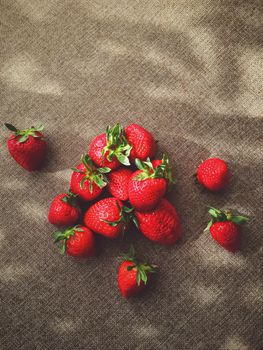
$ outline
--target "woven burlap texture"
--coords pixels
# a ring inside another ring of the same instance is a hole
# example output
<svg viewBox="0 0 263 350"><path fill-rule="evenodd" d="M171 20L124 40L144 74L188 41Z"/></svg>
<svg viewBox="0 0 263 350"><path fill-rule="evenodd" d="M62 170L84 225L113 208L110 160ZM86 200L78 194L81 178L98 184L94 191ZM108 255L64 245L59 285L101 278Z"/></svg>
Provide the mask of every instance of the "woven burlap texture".
<svg viewBox="0 0 263 350"><path fill-rule="evenodd" d="M139 350L259 350L263 347L262 324L263 305L262 266L262 135L262 15L259 1L204 0L198 1L74 0L8 0L0 2L0 115L1 122L11 122L20 129L43 122L49 145L48 159L42 171L29 173L18 166L9 156L6 146L8 131L2 128L1 139L0 189L1 193L0 268L1 310L1 350L82 350L86 349ZM94 136L104 131L106 126L119 121L125 125L135 122L151 130L159 142L159 154L167 151L174 166L177 184L170 198L182 217L184 235L181 242L170 248L155 245L132 229L124 240L110 241L99 237L99 256L85 262L61 256L51 238L54 227L47 222L47 211L54 196L67 190L71 173L70 167L76 165ZM120 253L127 250L132 241L140 256L159 266L159 273L146 293L130 301L122 300L117 287L117 269L120 262ZM250 221L243 229L241 251L234 256L220 247L203 230L207 221L207 205L238 210L250 217ZM192 176L198 164L209 156L219 156L228 161L233 176L229 188L222 194L203 193L193 185Z"/></svg>

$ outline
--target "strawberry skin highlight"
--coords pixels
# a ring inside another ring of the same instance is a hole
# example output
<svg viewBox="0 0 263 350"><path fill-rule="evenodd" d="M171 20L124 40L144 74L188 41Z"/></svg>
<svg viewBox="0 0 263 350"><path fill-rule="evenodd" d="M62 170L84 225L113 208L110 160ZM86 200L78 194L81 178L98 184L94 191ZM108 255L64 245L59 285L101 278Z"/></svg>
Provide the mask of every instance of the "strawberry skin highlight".
<svg viewBox="0 0 263 350"><path fill-rule="evenodd" d="M136 124L132 124L125 128L125 134L127 139L129 143L132 147L130 154L130 158L134 161L138 157L141 161L145 161L148 157L150 158L154 157L154 156L156 152L156 143L154 139L152 134L144 128Z"/></svg>
<svg viewBox="0 0 263 350"><path fill-rule="evenodd" d="M135 215L138 221L139 229L147 238L157 243L165 245L171 245L175 243L181 236L181 224L179 216L176 210L171 203L167 200L163 198L157 207L153 211L145 212L141 212L135 211Z"/></svg>
<svg viewBox="0 0 263 350"><path fill-rule="evenodd" d="M206 188L211 191L218 191L224 189L228 185L229 181L229 173L227 164L224 160L217 158L211 158L206 160L198 167L196 175L197 181Z"/></svg>
<svg viewBox="0 0 263 350"><path fill-rule="evenodd" d="M44 138L44 135L39 131L43 131L43 126L33 127L24 130L20 130L10 124L6 123L5 125L9 130L14 131L8 139L7 144L8 150L13 159L21 166L29 172L39 170L43 164L44 159L46 154L47 147L47 143Z"/></svg>
<svg viewBox="0 0 263 350"><path fill-rule="evenodd" d="M64 194L57 195L52 202L49 210L48 219L51 224L65 226L71 226L75 224L78 220L80 216L80 209L74 204L70 202L70 197L68 193L62 193Z"/></svg>

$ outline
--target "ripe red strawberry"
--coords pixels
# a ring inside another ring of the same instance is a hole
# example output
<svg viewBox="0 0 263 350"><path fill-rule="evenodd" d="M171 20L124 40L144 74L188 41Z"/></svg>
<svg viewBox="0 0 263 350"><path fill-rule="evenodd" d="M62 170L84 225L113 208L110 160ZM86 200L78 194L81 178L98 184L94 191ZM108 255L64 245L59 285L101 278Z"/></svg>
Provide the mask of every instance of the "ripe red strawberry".
<svg viewBox="0 0 263 350"><path fill-rule="evenodd" d="M109 238L113 239L119 236L126 228L131 218L135 220L132 216L133 209L125 207L122 202L113 197L109 197L101 200L97 202L89 208L85 214L84 219L85 225L95 232L105 236Z"/></svg>
<svg viewBox="0 0 263 350"><path fill-rule="evenodd" d="M164 155L162 160L156 160L152 162L148 158L146 162L142 162L138 159L135 160L137 166L139 170L135 171L132 176L129 182L128 190L129 194L129 199L132 206L138 211L149 211L154 209L158 204L166 193L167 187L169 183L174 183L168 157Z"/></svg>
<svg viewBox="0 0 263 350"><path fill-rule="evenodd" d="M47 144L41 131L43 130L43 126L41 125L37 127L32 127L28 129L20 130L10 124L6 123L5 124L6 127L13 132L9 138L7 143L9 152L15 161L25 169L31 172L38 169L42 166L45 155L46 154Z"/></svg>
<svg viewBox="0 0 263 350"><path fill-rule="evenodd" d="M70 191L67 193L65 193L57 195L52 202L49 210L48 219L51 224L58 225L70 226L75 224L78 220L80 216L80 210L77 204L76 197L78 196L76 195Z"/></svg>
<svg viewBox="0 0 263 350"><path fill-rule="evenodd" d="M180 219L173 205L163 198L160 202L158 206L152 211L148 212L143 212L135 211L135 215L138 221L139 230L149 239L158 243L166 245L170 245L175 243L181 236L181 226Z"/></svg>
<svg viewBox="0 0 263 350"><path fill-rule="evenodd" d="M148 157L150 158L154 157L154 156L156 152L156 143L154 139L152 134L144 128L136 124L132 124L125 128L125 134L128 141L132 148L130 152L130 157L133 161L134 160L138 157L141 161L145 161Z"/></svg>
<svg viewBox="0 0 263 350"><path fill-rule="evenodd" d="M57 231L52 234L55 240L55 243L60 242L62 243L60 249L62 254L66 253L69 255L76 257L89 257L95 255L95 241L93 232L91 230L84 226L77 225L77 226L68 229L64 231Z"/></svg>
<svg viewBox="0 0 263 350"><path fill-rule="evenodd" d="M120 168L115 170L113 170L110 174L109 172L108 179L109 183L108 184L108 189L112 196L113 196L118 199L123 201L127 201L128 199L128 186L130 178L133 173L132 170L125 168Z"/></svg>
<svg viewBox="0 0 263 350"><path fill-rule="evenodd" d="M211 191L218 191L224 189L228 185L229 179L229 173L227 164L224 160L217 158L211 158L206 160L199 166L197 170L196 177L197 182L204 186L206 188Z"/></svg>
<svg viewBox="0 0 263 350"><path fill-rule="evenodd" d="M211 235L215 241L222 246L227 250L234 253L239 250L240 240L240 229L239 225L244 223L249 219L241 215L234 215L228 211L224 211L216 209L217 208L210 207L208 211L212 218L208 224L206 230L210 230Z"/></svg>
<svg viewBox="0 0 263 350"><path fill-rule="evenodd" d="M129 144L125 136L123 128L120 124L117 124L112 127L108 126L105 133L101 134L94 139L91 143L88 154L93 161L95 163L99 166L105 166L114 169L118 167L122 164L127 166L130 165L129 158L130 152L132 147Z"/></svg>
<svg viewBox="0 0 263 350"><path fill-rule="evenodd" d="M72 168L73 172L71 177L70 188L72 192L76 194L85 201L90 201L94 199L99 196L102 192L103 188L107 185L107 180L104 174L110 172L111 169L106 167L102 168L96 168L88 155L81 156L82 163L77 166L76 168Z"/></svg>
<svg viewBox="0 0 263 350"><path fill-rule="evenodd" d="M132 248L129 253L124 256L124 260L119 267L118 274L118 286L121 293L125 298L129 298L136 295L142 291L146 286L150 278L151 274L156 272L156 266L145 263L138 262L135 256L134 250Z"/></svg>

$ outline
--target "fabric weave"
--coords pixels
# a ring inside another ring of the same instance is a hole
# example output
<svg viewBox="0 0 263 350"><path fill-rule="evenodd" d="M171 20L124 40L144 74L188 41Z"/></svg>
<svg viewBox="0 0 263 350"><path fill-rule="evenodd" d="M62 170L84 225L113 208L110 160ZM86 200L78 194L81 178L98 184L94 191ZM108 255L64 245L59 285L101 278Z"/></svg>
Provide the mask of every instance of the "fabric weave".
<svg viewBox="0 0 263 350"><path fill-rule="evenodd" d="M73 0L1 0L0 5L0 123L10 122L21 129L43 122L50 149L42 171L29 173L18 166L9 156L6 146L8 132L2 128L1 138L0 189L0 256L1 326L0 340L1 350L77 350L92 349L151 350L260 350L263 346L262 226L260 222L262 216L262 13L259 1L247 0L162 1L112 0L103 1ZM172 247L163 247L154 244L135 231L130 231L124 240L111 241L98 236L99 256L86 261L61 256L50 235L56 228L46 222L49 206L54 196L68 190L72 166L76 166L94 137L116 122L120 122L125 126L135 122L149 129L158 140L159 154L168 153L175 170L177 182L170 198L183 220L183 237L180 243ZM117 287L117 272L121 253L127 251L132 241L141 258L159 266L159 271L148 290L138 298L128 301L122 300ZM241 252L233 256L217 245L203 229L208 221L207 205L238 210L252 219L243 228ZM221 157L228 162L233 176L229 187L224 193L216 194L200 191L193 183L192 176L200 162L211 156Z"/></svg>

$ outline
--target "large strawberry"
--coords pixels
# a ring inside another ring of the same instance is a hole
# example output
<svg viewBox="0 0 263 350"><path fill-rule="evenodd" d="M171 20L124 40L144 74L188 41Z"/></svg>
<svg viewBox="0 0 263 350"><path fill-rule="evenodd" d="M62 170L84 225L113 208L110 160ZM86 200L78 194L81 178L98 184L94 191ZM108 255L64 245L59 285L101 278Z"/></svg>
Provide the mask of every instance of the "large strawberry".
<svg viewBox="0 0 263 350"><path fill-rule="evenodd" d="M67 193L65 193L57 195L52 202L49 210L48 217L49 222L55 225L59 225L70 226L75 224L78 220L80 216L80 209L78 206L76 199L77 195L76 195L70 191Z"/></svg>
<svg viewBox="0 0 263 350"><path fill-rule="evenodd" d="M130 203L137 211L149 211L155 208L163 197L166 192L168 184L174 183L168 157L164 155L162 160L154 160L152 163L149 158L144 163L137 158L135 162L139 170L134 172L129 182L128 190Z"/></svg>
<svg viewBox="0 0 263 350"><path fill-rule="evenodd" d="M105 166L114 169L118 167L122 164L126 166L130 165L129 158L130 153L132 146L128 142L125 136L124 131L122 126L118 123L112 127L108 126L105 133L98 135L91 143L88 154L95 163L99 166Z"/></svg>
<svg viewBox="0 0 263 350"><path fill-rule="evenodd" d="M125 298L129 298L138 294L145 288L148 283L151 274L156 272L156 266L145 263L141 263L136 259L134 250L135 249L131 248L129 253L124 256L124 261L120 264L118 272L118 286L121 293Z"/></svg>
<svg viewBox="0 0 263 350"><path fill-rule="evenodd" d="M84 219L85 225L95 232L105 236L109 238L113 239L119 236L127 227L129 223L130 219L136 220L135 219L132 214L133 209L125 207L122 202L113 197L109 197L101 200L97 202L90 207L85 214Z"/></svg>
<svg viewBox="0 0 263 350"><path fill-rule="evenodd" d="M141 161L145 161L148 157L150 158L154 157L154 156L156 152L156 143L154 139L152 134L144 128L136 124L132 124L125 128L125 134L127 139L129 143L132 147L130 154L130 158L134 161L138 157Z"/></svg>
<svg viewBox="0 0 263 350"><path fill-rule="evenodd" d="M224 189L228 185L229 179L229 173L227 164L224 160L217 158L209 158L200 164L197 170L195 177L197 182L202 185L206 188L211 191L218 191Z"/></svg>
<svg viewBox="0 0 263 350"><path fill-rule="evenodd" d="M208 212L212 218L208 224L205 230L209 230L211 235L216 242L227 250L234 253L239 250L240 240L240 229L239 225L244 223L248 221L248 218L238 214L236 216L229 211L224 211L211 207L210 207Z"/></svg>
<svg viewBox="0 0 263 350"><path fill-rule="evenodd" d="M77 166L76 168L72 168L73 172L71 177L70 188L72 192L76 194L85 201L90 201L94 199L99 196L102 192L103 188L107 185L107 180L104 174L110 172L111 169L107 167L97 168L94 165L92 161L88 155L83 155L81 158L82 163Z"/></svg>
<svg viewBox="0 0 263 350"><path fill-rule="evenodd" d="M123 201L127 201L128 199L128 186L130 178L133 173L132 170L123 167L118 169L111 171L108 176L108 187L107 187L112 196L118 199Z"/></svg>
<svg viewBox="0 0 263 350"><path fill-rule="evenodd" d="M158 243L166 245L170 245L176 242L181 236L181 226L180 219L175 208L173 206L169 201L163 198L160 202L158 206L152 211L147 212L143 212L135 211L135 215L137 219L138 223L139 229L147 238Z"/></svg>
<svg viewBox="0 0 263 350"><path fill-rule="evenodd" d="M89 257L95 255L95 241L93 232L91 230L84 226L77 225L77 226L68 229L64 231L57 231L52 234L55 240L55 243L59 242L61 243L60 250L62 254L66 253L69 255L76 257Z"/></svg>
<svg viewBox="0 0 263 350"><path fill-rule="evenodd" d="M43 130L43 126L33 127L26 129L22 130L18 129L11 124L5 122L5 125L9 130L13 132L9 138L7 143L9 152L15 161L25 169L29 171L37 170L42 166L45 155L46 154L47 144L41 131Z"/></svg>

